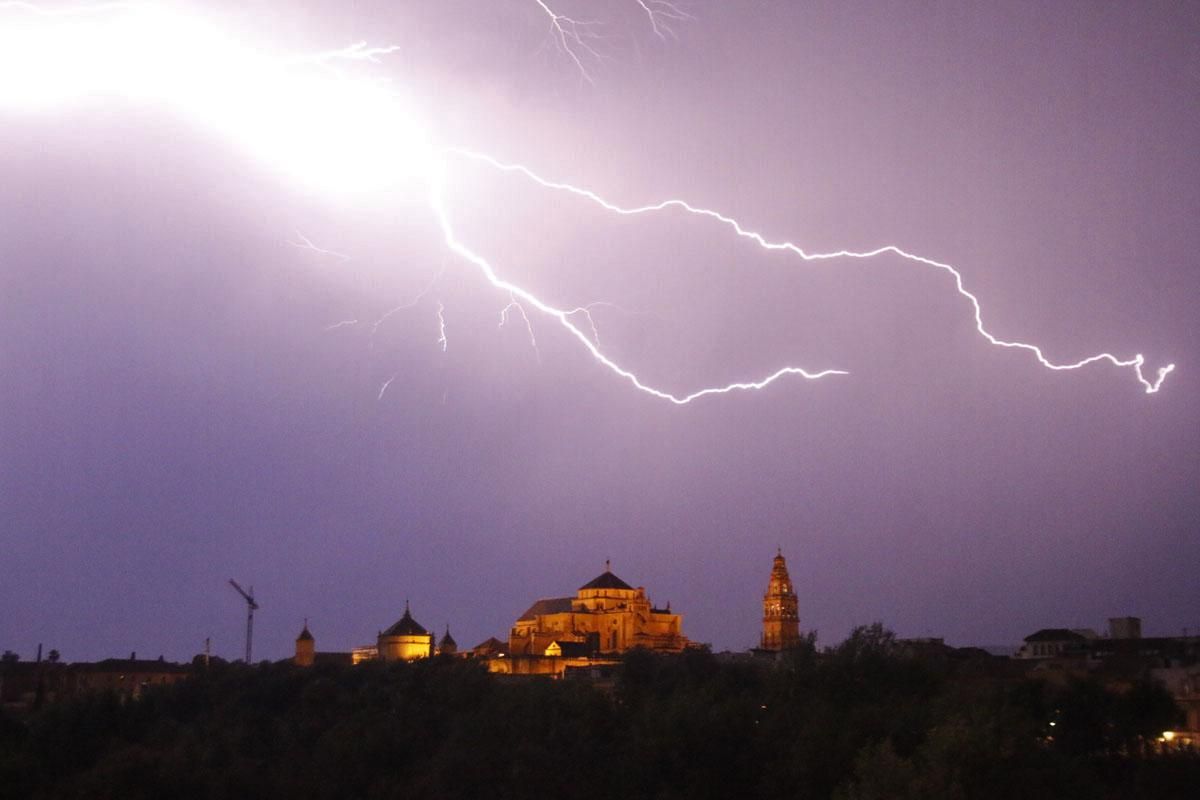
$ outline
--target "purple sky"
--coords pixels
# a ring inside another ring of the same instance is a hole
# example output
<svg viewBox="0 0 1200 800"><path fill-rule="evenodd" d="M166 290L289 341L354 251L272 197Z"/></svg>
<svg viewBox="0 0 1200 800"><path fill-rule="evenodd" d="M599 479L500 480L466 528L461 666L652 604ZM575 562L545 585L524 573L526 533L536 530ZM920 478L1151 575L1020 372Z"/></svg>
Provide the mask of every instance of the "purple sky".
<svg viewBox="0 0 1200 800"><path fill-rule="evenodd" d="M188 660L210 636L217 655L241 655L245 607L226 579L256 588L256 657L285 658L306 615L321 651L369 643L411 603L415 618L469 646L506 630L534 598L569 594L612 562L616 574L684 614L685 634L723 649L755 645L771 558L781 545L800 597L802 626L833 644L854 625L880 620L904 636L943 636L952 643L1014 644L1040 626L1102 627L1108 616L1141 615L1147 635L1200 631L1200 431L1197 396L1200 211L1200 6L1176 3L851 4L694 2L676 40L657 40L634 2L558 3L555 8L605 22L590 85L552 45L534 0L456 2L242 3L228 23L252 39L295 51L326 50L359 40L402 47L376 68L414 93L443 141L473 147L632 205L680 196L815 251L893 245L958 266L995 335L1035 343L1064 363L1104 351L1178 365L1157 395L1145 395L1131 371L1102 364L1069 373L1044 370L1029 354L992 347L974 331L970 308L946 274L891 257L812 264L761 250L709 222L676 214L622 219L485 168L458 166L449 203L463 238L508 276L565 308L603 299L594 313L604 350L655 384L679 393L764 375L785 363L852 373L674 406L641 394L600 366L553 321L530 310L537 352L518 317L496 327L508 298L446 249L426 207L321 197L163 109L123 103L0 118L0 646L30 657L39 641L76 661L129 653ZM297 232L351 260L323 256L288 245ZM442 274L416 305L371 324L424 289ZM437 304L445 306L447 350L438 345Z"/></svg>

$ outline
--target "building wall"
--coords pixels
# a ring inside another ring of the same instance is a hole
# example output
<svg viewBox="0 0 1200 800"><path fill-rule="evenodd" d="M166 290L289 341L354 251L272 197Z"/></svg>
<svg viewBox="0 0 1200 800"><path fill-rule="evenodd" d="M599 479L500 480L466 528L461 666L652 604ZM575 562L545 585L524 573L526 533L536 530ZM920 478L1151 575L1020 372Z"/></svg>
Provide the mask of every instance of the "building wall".
<svg viewBox="0 0 1200 800"><path fill-rule="evenodd" d="M426 634L425 635L379 636L378 647L379 658L385 661L409 661L430 657L432 653L432 635Z"/></svg>
<svg viewBox="0 0 1200 800"><path fill-rule="evenodd" d="M634 590L614 589L580 590L571 603L571 611L539 615L531 619L517 621L510 633L509 649L512 654L541 655L553 641L593 642L600 653L618 653L639 646L654 650L682 651L689 642L682 634L682 615L653 609L642 587Z"/></svg>
<svg viewBox="0 0 1200 800"><path fill-rule="evenodd" d="M374 645L370 645L353 648L351 652L351 664L358 664L367 661L372 661L380 658L380 653L378 644Z"/></svg>
<svg viewBox="0 0 1200 800"><path fill-rule="evenodd" d="M64 698L92 692L111 690L124 698L138 698L148 687L170 685L191 675L189 666L160 661L112 659L93 663L60 664L45 662L28 662L0 667L0 704L15 707L32 707L38 702L52 702Z"/></svg>
<svg viewBox="0 0 1200 800"><path fill-rule="evenodd" d="M491 658L487 660L488 671L494 674L524 676L542 676L554 678L562 678L568 668L583 668L591 666L619 663L614 660L601 660L584 658L535 655L537 656L511 656L500 658Z"/></svg>
<svg viewBox="0 0 1200 800"><path fill-rule="evenodd" d="M312 666L315 660L315 640L310 639L297 639L296 644L296 650L294 658L294 663L299 666Z"/></svg>
<svg viewBox="0 0 1200 800"><path fill-rule="evenodd" d="M1109 618L1109 637L1116 639L1141 639L1141 619L1136 617Z"/></svg>
<svg viewBox="0 0 1200 800"><path fill-rule="evenodd" d="M1025 642L1013 656L1018 659L1038 659L1055 658L1074 653L1081 654L1086 651L1082 643L1077 640L1049 640L1045 641Z"/></svg>

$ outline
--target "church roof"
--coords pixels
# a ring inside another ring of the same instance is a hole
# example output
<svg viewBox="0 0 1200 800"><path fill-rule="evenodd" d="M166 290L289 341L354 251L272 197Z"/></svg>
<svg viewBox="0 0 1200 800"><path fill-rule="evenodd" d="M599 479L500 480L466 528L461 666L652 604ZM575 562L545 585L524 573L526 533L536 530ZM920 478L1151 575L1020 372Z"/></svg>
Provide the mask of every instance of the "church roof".
<svg viewBox="0 0 1200 800"><path fill-rule="evenodd" d="M568 597L557 598L540 599L532 605L519 617L517 621L534 619L538 616L572 611L572 598Z"/></svg>
<svg viewBox="0 0 1200 800"><path fill-rule="evenodd" d="M503 652L507 650L507 644L493 637L491 637L477 645L471 649L478 654L487 654Z"/></svg>
<svg viewBox="0 0 1200 800"><path fill-rule="evenodd" d="M312 641L314 638L307 627L307 624L305 624L304 628L298 636L296 641Z"/></svg>
<svg viewBox="0 0 1200 800"><path fill-rule="evenodd" d="M633 588L606 568L606 571L591 581L580 588L580 591L595 589L606 589L633 590Z"/></svg>
<svg viewBox="0 0 1200 800"><path fill-rule="evenodd" d="M455 640L452 638L447 625L446 631L444 635L440 641L439 646L444 648L448 645L457 647Z"/></svg>
<svg viewBox="0 0 1200 800"><path fill-rule="evenodd" d="M395 623L383 632L383 636L400 636L423 635L429 635L429 632L413 619L406 603L404 615Z"/></svg>

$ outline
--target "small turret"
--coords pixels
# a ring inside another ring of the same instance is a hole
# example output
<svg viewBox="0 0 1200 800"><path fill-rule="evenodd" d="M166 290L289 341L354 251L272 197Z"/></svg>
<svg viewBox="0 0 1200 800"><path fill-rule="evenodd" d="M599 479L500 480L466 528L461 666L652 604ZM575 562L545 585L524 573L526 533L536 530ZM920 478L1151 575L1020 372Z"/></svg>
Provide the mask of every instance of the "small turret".
<svg viewBox="0 0 1200 800"><path fill-rule="evenodd" d="M296 640L296 650L294 659L294 663L299 666L311 666L315 660L315 640L308 628L307 623L307 618L305 618L303 628Z"/></svg>
<svg viewBox="0 0 1200 800"><path fill-rule="evenodd" d="M441 655L455 655L457 652L457 645L450 632L447 624L445 633L438 645L437 652Z"/></svg>

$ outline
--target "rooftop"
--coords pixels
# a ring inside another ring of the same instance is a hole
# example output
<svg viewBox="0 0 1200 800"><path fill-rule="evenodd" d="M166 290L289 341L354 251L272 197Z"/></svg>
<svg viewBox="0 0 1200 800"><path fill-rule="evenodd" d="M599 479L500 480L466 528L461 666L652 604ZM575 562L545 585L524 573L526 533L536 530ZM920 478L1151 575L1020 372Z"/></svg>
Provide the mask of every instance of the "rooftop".
<svg viewBox="0 0 1200 800"><path fill-rule="evenodd" d="M579 589L581 591L599 589L613 589L634 591L633 587L629 585L610 571L606 569L603 573Z"/></svg>
<svg viewBox="0 0 1200 800"><path fill-rule="evenodd" d="M383 632L382 636L399 636L430 635L429 632L413 619L406 602L405 614L393 625Z"/></svg>
<svg viewBox="0 0 1200 800"><path fill-rule="evenodd" d="M571 612L573 598L567 597L560 598L553 598L539 599L520 616L517 620L531 620L542 615Z"/></svg>

